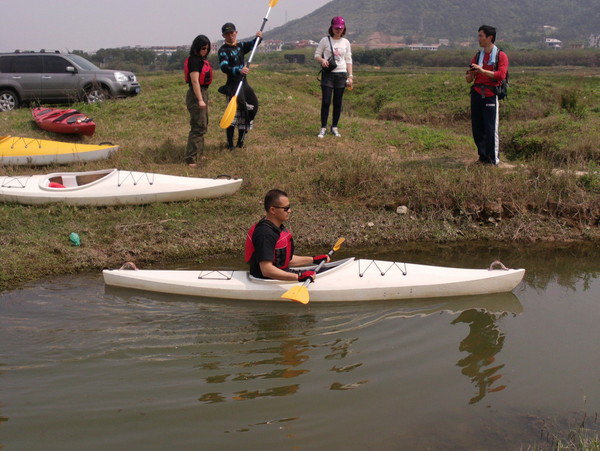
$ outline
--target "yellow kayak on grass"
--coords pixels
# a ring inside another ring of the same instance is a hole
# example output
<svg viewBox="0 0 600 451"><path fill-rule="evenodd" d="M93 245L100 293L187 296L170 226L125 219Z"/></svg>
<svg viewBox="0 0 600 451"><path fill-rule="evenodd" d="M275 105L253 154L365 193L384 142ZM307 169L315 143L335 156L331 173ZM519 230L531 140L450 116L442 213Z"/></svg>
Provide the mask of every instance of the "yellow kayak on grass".
<svg viewBox="0 0 600 451"><path fill-rule="evenodd" d="M31 138L7 136L0 136L0 165L34 165L36 166L54 164L63 164L75 162L90 161L105 159L120 148L112 144L104 144L96 145L73 143L69 143Z"/></svg>

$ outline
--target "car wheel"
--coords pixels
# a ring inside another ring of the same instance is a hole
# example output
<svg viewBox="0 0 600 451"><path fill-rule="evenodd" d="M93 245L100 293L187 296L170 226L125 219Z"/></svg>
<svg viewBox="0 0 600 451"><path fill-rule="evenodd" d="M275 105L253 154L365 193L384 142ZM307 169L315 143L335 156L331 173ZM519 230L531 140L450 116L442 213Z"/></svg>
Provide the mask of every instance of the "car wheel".
<svg viewBox="0 0 600 451"><path fill-rule="evenodd" d="M0 90L0 111L10 111L15 109L19 107L20 102L18 97L13 90Z"/></svg>
<svg viewBox="0 0 600 451"><path fill-rule="evenodd" d="M102 87L94 86L87 89L85 93L85 99L86 103L98 103L103 102L110 97L109 92Z"/></svg>

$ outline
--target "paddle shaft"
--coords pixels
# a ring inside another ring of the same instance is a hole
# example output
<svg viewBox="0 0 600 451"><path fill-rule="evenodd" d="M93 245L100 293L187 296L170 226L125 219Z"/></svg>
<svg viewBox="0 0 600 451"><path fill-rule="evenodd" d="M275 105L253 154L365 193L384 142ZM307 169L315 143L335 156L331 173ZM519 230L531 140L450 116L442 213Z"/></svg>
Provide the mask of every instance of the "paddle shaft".
<svg viewBox="0 0 600 451"><path fill-rule="evenodd" d="M322 260L315 269L315 273L319 273L318 272L322 267L326 261L327 260ZM309 278L301 285L306 287L311 283L311 279ZM331 257L335 251L334 249L331 249L328 253L327 255Z"/></svg>
<svg viewBox="0 0 600 451"><path fill-rule="evenodd" d="M262 39L263 38L257 37L250 56L246 64L246 67L249 67L258 46L258 45ZM268 19L268 17L271 11L272 7L270 5L269 7L265 17L264 16L263 21L260 30L262 32ZM238 85L234 97L237 97L242 86L244 79L242 79Z"/></svg>

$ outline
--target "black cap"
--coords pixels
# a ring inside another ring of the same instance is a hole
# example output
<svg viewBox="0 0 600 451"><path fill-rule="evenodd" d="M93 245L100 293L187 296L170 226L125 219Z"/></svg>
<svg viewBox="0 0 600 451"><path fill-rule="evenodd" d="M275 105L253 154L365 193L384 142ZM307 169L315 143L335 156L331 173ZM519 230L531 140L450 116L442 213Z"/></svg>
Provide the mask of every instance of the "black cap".
<svg viewBox="0 0 600 451"><path fill-rule="evenodd" d="M225 23L222 27L222 34L225 34L231 32L236 31L236 28L234 24L229 22L227 23Z"/></svg>

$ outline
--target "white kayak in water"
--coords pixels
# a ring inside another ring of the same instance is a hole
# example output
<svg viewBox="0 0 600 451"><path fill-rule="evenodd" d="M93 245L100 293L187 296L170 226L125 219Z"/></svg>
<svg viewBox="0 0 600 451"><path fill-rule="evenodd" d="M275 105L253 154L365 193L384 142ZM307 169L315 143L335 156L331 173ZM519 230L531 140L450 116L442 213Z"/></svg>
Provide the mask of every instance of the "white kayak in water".
<svg viewBox="0 0 600 451"><path fill-rule="evenodd" d="M27 204L63 203L74 205L87 205L98 206L144 204L155 202L181 201L199 198L209 198L230 195L236 192L242 184L242 179L226 179L194 178L151 173L107 169L103 170L83 172L60 172L43 175L13 176L0 176L0 201Z"/></svg>
<svg viewBox="0 0 600 451"><path fill-rule="evenodd" d="M349 258L324 265L314 283L309 284L310 302L332 302L427 298L477 295L512 291L524 277L525 269L463 269L364 259ZM104 280L107 285L155 292L211 298L246 300L257 300L287 302L280 297L297 283L252 278L247 271L203 270L136 270L120 269L103 271Z"/></svg>

